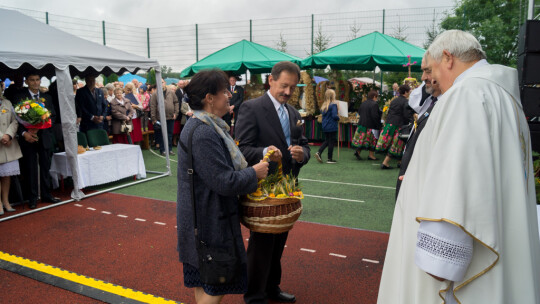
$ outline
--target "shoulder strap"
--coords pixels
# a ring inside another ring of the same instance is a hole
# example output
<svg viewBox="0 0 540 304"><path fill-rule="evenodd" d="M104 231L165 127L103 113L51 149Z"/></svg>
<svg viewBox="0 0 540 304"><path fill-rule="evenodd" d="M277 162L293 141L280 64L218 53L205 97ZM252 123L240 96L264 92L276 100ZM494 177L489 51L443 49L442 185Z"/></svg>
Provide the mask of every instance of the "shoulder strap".
<svg viewBox="0 0 540 304"><path fill-rule="evenodd" d="M188 144L187 149L181 141L180 142L182 147L187 153L188 160L188 164L187 173L189 177L191 198L193 212L194 232L196 238L198 235L197 222L197 218L195 202L194 191L194 183L193 176L194 172L193 167L192 142L193 134L196 129L199 125L195 125L190 131L188 138Z"/></svg>

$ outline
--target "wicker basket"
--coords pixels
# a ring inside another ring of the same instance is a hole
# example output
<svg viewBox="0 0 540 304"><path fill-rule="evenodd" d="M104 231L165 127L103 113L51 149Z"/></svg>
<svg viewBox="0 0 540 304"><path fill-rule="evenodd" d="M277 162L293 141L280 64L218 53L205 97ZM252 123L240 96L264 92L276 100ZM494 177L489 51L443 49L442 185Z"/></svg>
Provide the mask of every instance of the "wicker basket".
<svg viewBox="0 0 540 304"><path fill-rule="evenodd" d="M300 216L303 209L300 198L296 197L285 197L281 198L273 197L255 198L250 195L242 196L241 202L242 210L241 223L250 230L254 232L277 234L289 231ZM278 171L282 176L282 167L280 162L278 165ZM265 155L266 161L268 159Z"/></svg>

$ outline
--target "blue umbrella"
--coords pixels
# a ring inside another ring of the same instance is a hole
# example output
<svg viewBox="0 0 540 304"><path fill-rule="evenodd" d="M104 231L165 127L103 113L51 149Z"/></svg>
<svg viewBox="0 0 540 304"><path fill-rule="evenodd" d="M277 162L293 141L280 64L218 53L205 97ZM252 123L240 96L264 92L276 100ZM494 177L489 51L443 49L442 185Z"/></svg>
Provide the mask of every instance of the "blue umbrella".
<svg viewBox="0 0 540 304"><path fill-rule="evenodd" d="M176 78L166 78L164 79L167 85L174 84L172 83L176 83L181 79Z"/></svg>
<svg viewBox="0 0 540 304"><path fill-rule="evenodd" d="M140 76L131 74L132 73L127 73L118 78L118 81L125 83L131 82L134 78L135 79L144 84L148 81L144 78Z"/></svg>
<svg viewBox="0 0 540 304"><path fill-rule="evenodd" d="M314 79L317 85L319 82L325 81L328 81L328 79L322 77L316 76L314 76Z"/></svg>

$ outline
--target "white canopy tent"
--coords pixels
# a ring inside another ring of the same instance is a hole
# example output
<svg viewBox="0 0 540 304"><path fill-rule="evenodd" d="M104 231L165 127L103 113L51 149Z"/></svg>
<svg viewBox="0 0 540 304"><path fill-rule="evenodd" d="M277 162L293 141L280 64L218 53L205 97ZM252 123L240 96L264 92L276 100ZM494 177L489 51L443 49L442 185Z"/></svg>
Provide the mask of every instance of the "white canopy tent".
<svg viewBox="0 0 540 304"><path fill-rule="evenodd" d="M157 61L118 50L85 40L57 29L16 11L0 9L0 26L3 32L0 45L0 78L8 77L16 72L23 73L31 71L37 71L39 75L49 77L56 76L64 141L66 149L67 158L72 170L74 189L71 194L72 198L78 200L84 197L78 186L77 171L77 137L75 104L72 86L72 77L101 73L107 75L114 73L121 74L127 71L135 74L139 69L148 70L153 67L156 71L159 113L161 121L165 121L164 99L162 94L160 65ZM165 151L168 151L167 132L163 127ZM167 154L167 174L170 174L170 162Z"/></svg>

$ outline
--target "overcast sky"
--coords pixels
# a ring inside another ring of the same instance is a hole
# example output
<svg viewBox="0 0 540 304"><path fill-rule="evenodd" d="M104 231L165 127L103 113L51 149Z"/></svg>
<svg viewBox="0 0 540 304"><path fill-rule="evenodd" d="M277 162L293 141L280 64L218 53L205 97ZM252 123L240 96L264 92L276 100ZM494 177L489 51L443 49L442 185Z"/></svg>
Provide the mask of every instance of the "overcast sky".
<svg viewBox="0 0 540 304"><path fill-rule="evenodd" d="M93 0L89 1L71 0L0 0L1 6L40 11L46 11L52 14L68 16L94 20L104 20L108 22L145 27L160 27L201 23L212 23L228 21L303 16L314 14L393 9L450 6L454 6L455 0L336 0L268 0L264 1L256 0L235 0L229 1L207 0L141 0L137 1L119 0Z"/></svg>

